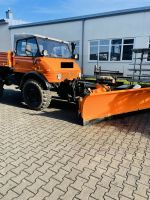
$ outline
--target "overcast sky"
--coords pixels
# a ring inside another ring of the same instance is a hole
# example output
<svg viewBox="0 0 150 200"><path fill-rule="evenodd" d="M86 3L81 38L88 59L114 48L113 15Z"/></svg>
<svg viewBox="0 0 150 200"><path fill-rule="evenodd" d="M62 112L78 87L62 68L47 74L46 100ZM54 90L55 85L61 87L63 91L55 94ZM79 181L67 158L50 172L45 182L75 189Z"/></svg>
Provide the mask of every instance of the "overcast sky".
<svg viewBox="0 0 150 200"><path fill-rule="evenodd" d="M62 18L75 16L79 16L88 14L101 13L101 12L117 10L121 9L134 8L146 6L150 6L150 0L0 0L0 19L5 17L5 11L9 8L13 11L14 15L14 18L19 19L30 22L42 21L46 20Z"/></svg>

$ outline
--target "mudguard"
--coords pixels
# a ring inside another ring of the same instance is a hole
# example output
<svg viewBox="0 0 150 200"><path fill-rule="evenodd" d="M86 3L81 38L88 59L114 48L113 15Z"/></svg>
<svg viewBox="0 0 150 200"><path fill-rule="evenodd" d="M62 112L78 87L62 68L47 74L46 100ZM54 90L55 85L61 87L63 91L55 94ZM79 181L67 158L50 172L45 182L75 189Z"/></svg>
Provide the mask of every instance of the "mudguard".
<svg viewBox="0 0 150 200"><path fill-rule="evenodd" d="M98 89L93 90L90 94L79 100L79 112L82 119L84 125L88 124L90 122L96 122L100 121L105 118L116 115L121 114L137 111L150 108L150 87L146 88L132 89L123 90L109 91Z"/></svg>
<svg viewBox="0 0 150 200"><path fill-rule="evenodd" d="M40 82L38 83L41 83L44 89L49 90L51 88L50 85L46 79L43 75L38 73L38 72L33 71L25 74L24 73L24 77L23 75L20 85L20 87L21 89L23 85L27 79L34 79L38 81Z"/></svg>

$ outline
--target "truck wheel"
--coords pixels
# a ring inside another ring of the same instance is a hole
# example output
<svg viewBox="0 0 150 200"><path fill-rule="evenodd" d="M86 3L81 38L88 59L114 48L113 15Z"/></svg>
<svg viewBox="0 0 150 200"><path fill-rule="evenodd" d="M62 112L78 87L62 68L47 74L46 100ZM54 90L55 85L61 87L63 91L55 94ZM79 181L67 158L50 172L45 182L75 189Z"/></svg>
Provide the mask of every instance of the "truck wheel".
<svg viewBox="0 0 150 200"><path fill-rule="evenodd" d="M49 90L43 90L43 89L39 83L37 81L33 80L27 80L24 84L22 90L23 97L25 102L28 106L30 109L37 110L41 110L48 107L50 105L51 99L51 94Z"/></svg>
<svg viewBox="0 0 150 200"><path fill-rule="evenodd" d="M3 95L4 89L3 86L4 86L1 82L0 85L0 99Z"/></svg>

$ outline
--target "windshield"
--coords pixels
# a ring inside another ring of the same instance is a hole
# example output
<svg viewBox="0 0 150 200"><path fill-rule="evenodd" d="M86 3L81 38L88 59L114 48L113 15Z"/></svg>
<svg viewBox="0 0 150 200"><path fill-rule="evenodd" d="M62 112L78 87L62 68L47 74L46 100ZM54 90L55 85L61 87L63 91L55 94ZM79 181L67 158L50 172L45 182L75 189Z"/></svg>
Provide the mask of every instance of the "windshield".
<svg viewBox="0 0 150 200"><path fill-rule="evenodd" d="M37 38L37 40L39 47L40 52L41 54L43 50L46 50L47 52L47 56L52 57L67 58L71 58L71 54L68 44L60 42L54 41L47 39Z"/></svg>

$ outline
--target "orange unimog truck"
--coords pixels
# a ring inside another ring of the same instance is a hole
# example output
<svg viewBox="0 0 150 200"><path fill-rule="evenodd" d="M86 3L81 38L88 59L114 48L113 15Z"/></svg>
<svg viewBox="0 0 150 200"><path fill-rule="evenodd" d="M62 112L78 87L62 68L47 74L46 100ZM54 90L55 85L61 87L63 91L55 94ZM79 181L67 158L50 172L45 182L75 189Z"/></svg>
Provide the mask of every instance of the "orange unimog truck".
<svg viewBox="0 0 150 200"><path fill-rule="evenodd" d="M22 93L24 101L30 109L40 110L49 106L51 99L51 91L55 90L61 99L67 100L70 102L78 102L79 107L78 112L84 125L94 120L98 121L104 118L114 115L135 111L146 109L150 108L150 87L144 88L134 87L134 85L129 87L123 87L118 90L118 88L111 90L107 86L96 84L97 83L92 84L81 80L81 70L75 60L75 44L72 43L71 48L69 47L69 43L60 40L38 35L19 34L14 37L14 52L0 52L0 97L3 95L4 85L9 85L13 84L19 87Z"/></svg>
<svg viewBox="0 0 150 200"><path fill-rule="evenodd" d="M72 53L69 47L68 43L60 40L37 35L21 34L15 36L14 41L14 45L15 49L13 53L11 52L0 52L0 95L2 96L3 92L3 88L4 84L9 85L13 84L18 85L22 93L25 102L31 109L40 110L49 106L51 99L51 88L55 89L58 93L61 98L66 99L74 101L77 95L74 86L79 78L81 78L81 72L80 68L76 62L74 58L74 50L75 46L72 43Z"/></svg>

